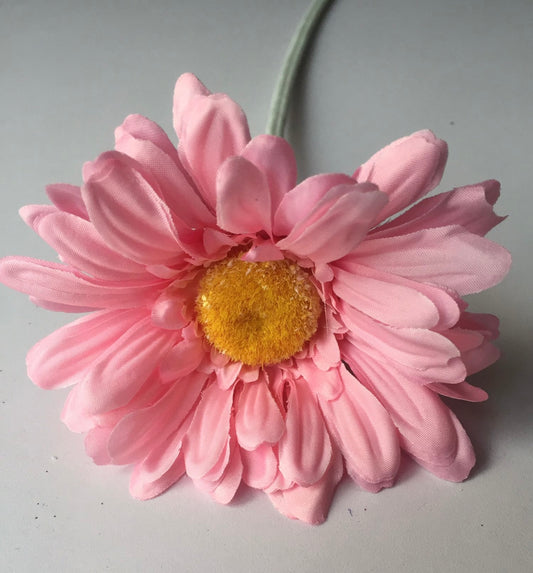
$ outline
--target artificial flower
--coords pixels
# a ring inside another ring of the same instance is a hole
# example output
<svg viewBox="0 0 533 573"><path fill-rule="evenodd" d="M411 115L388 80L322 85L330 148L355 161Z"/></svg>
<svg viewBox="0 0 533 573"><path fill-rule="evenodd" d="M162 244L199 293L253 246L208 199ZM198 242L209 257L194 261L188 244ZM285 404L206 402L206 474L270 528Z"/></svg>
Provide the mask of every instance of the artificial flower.
<svg viewBox="0 0 533 573"><path fill-rule="evenodd" d="M84 165L82 187L56 183L46 188L52 204L23 207L22 218L60 255L60 263L13 256L0 262L0 279L48 310L88 313L50 335L30 349L27 362L30 379L45 389L72 386L61 417L71 431L86 432L85 447L97 464L133 464L130 493L141 500L158 495L186 474L219 503L230 503L241 483L265 491L282 514L314 524L325 520L335 488L345 472L364 489L375 492L394 483L402 449L428 470L449 481L465 480L474 464L474 452L464 429L438 395L473 401L485 400L487 393L468 384L464 378L496 361L497 319L490 315L468 313L462 296L495 286L509 270L509 253L483 236L502 219L492 212L500 184L490 180L423 199L440 181L447 156L447 145L428 131L417 132L382 149L351 175L336 173L313 175L298 184L294 154L286 140L266 134L251 138L244 112L227 95L210 93L193 75L185 74L176 81L173 122L179 141L177 149L159 126L139 115L130 115L116 131L115 149Z"/></svg>

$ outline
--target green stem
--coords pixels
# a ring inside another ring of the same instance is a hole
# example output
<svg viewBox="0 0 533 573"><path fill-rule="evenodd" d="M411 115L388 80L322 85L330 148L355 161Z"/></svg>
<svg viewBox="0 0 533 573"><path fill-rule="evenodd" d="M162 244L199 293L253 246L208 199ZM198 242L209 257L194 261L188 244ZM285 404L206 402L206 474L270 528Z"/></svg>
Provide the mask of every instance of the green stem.
<svg viewBox="0 0 533 573"><path fill-rule="evenodd" d="M283 136L287 116L291 93L302 60L310 40L322 16L333 0L315 0L301 21L291 41L272 97L269 118L266 128L266 133L272 135Z"/></svg>

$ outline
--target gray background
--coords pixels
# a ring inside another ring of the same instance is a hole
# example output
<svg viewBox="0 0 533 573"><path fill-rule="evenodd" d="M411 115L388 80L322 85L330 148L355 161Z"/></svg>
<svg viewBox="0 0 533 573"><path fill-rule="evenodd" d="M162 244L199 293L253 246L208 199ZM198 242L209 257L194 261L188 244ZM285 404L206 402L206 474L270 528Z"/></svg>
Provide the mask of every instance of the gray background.
<svg viewBox="0 0 533 573"><path fill-rule="evenodd" d="M133 571L204 571L513 572L532 571L532 358L531 249L533 94L533 3L529 0L338 0L326 18L301 75L287 136L296 147L301 177L323 171L352 171L362 161L391 140L427 126L450 143L450 157L441 190L491 177L501 179L504 191L497 211L510 217L490 235L514 253L514 269L502 285L471 300L474 309L501 315L503 360L473 381L488 390L492 398L484 404L453 404L476 446L479 462L469 481L458 485L441 481L406 460L396 486L375 496L346 481L339 487L327 523L315 528L280 517L263 494L244 491L229 508L216 505L184 479L164 496L149 502L133 501L127 492L128 469L94 466L83 452L82 437L68 432L58 419L66 391L46 392L33 386L25 374L24 353L36 341L71 318L35 308L24 296L1 287L0 362L0 571ZM0 255L23 254L51 259L55 255L17 218L17 209L24 204L46 202L43 189L50 182L80 183L80 165L113 145L113 130L129 112L143 113L171 131L171 95L176 76L192 70L213 90L228 93L245 108L254 135L263 130L279 65L294 28L307 7L307 0L275 1L215 0L175 1L4 1L0 1L0 174L1 180Z"/></svg>

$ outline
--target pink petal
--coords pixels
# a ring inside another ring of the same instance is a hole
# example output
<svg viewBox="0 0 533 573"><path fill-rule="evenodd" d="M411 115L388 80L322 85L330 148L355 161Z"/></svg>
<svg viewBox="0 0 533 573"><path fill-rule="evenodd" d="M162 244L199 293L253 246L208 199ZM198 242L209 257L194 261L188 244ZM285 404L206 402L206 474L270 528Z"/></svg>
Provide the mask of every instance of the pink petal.
<svg viewBox="0 0 533 573"><path fill-rule="evenodd" d="M466 370L457 347L445 336L430 330L413 328L395 328L377 322L347 306L342 306L342 315L346 324L350 329L350 341L368 355L384 364L391 362L398 367L406 367L413 377L418 374L417 378L420 383L435 382L442 382L451 383L463 381L466 375Z"/></svg>
<svg viewBox="0 0 533 573"><path fill-rule="evenodd" d="M344 471L342 457L336 449L334 449L330 465L321 479L317 482L307 487L295 485L288 489L276 491L269 494L270 499L278 511L289 518L298 519L307 523L315 525L324 522L328 513L336 486L342 478Z"/></svg>
<svg viewBox="0 0 533 573"><path fill-rule="evenodd" d="M116 150L133 158L157 181L159 191L163 200L181 222L189 227L214 226L216 220L196 191L189 182L179 159L177 151L164 132L158 125L139 115L130 115L115 132Z"/></svg>
<svg viewBox="0 0 533 573"><path fill-rule="evenodd" d="M108 245L125 256L142 264L172 264L182 252L169 208L127 157L117 152L105 152L92 165L93 172L82 188L82 195L86 204L91 220Z"/></svg>
<svg viewBox="0 0 533 573"><path fill-rule="evenodd" d="M33 296L29 296L29 300L36 305L44 309L49 310L56 312L77 313L84 313L94 311L94 307L89 307L73 305L58 303L53 303Z"/></svg>
<svg viewBox="0 0 533 573"><path fill-rule="evenodd" d="M436 138L433 133L427 130L423 130L398 140L379 151L374 155L354 173L354 178L359 182L370 182L375 184L378 188L389 196L389 201L379 215L379 219L383 220L408 206L437 186L441 179L447 158L448 150L445 142Z"/></svg>
<svg viewBox="0 0 533 573"><path fill-rule="evenodd" d="M154 300L157 295L160 285L165 283L155 278L151 283L137 281L123 282L102 281L75 273L64 265L22 257L7 257L0 260L0 281L14 289L41 300L68 306L97 309L106 308L121 308L144 307Z"/></svg>
<svg viewBox="0 0 533 573"><path fill-rule="evenodd" d="M132 310L117 310L96 312L81 318L57 330L34 345L27 355L27 362L28 374L34 383L45 389L53 389L68 386L80 381L86 372L103 353L119 338L129 329L146 315L146 311L136 309Z"/></svg>
<svg viewBox="0 0 533 573"><path fill-rule="evenodd" d="M57 207L50 205L26 205L19 209L19 214L25 223L36 232L42 220L53 214L60 212Z"/></svg>
<svg viewBox="0 0 533 573"><path fill-rule="evenodd" d="M242 157L238 156L228 158L218 170L216 182L217 188L216 208L218 226L225 230L235 234L244 233L255 233L263 230L270 234L272 226L271 217L271 197L266 177L255 165Z"/></svg>
<svg viewBox="0 0 533 573"><path fill-rule="evenodd" d="M476 460L469 440L456 418L433 391L403 377L399 372L368 359L363 354L353 351L348 358L349 364L366 386L373 392L388 411L401 436L401 446L421 464L439 477L452 481L460 481L465 480Z"/></svg>
<svg viewBox="0 0 533 573"><path fill-rule="evenodd" d="M344 174L333 174L321 174L310 177L306 179L284 195L276 212L274 218L274 234L281 237L286 236L291 232L294 227L309 216L317 204L329 190L340 185L353 185L355 180Z"/></svg>
<svg viewBox="0 0 533 573"><path fill-rule="evenodd" d="M296 361L296 369L308 385L311 391L322 398L328 400L333 400L337 398L344 389L342 379L339 373L338 365L325 370L318 369L313 360L307 359L300 359Z"/></svg>
<svg viewBox="0 0 533 573"><path fill-rule="evenodd" d="M94 463L98 465L106 465L111 463L111 459L107 450L107 443L113 428L103 427L96 427L89 431L86 436L84 442L87 454L92 458Z"/></svg>
<svg viewBox="0 0 533 573"><path fill-rule="evenodd" d="M458 384L449 384L437 383L427 384L426 387L441 395L451 398L473 402L480 402L488 399L488 394L483 389L473 386L466 382L462 382Z"/></svg>
<svg viewBox="0 0 533 573"><path fill-rule="evenodd" d="M297 170L295 157L292 148L288 142L282 138L270 135L260 135L253 138L248 144L242 152L242 156L256 166L266 177L271 198L273 212L275 212L285 194L295 187L297 180Z"/></svg>
<svg viewBox="0 0 533 573"><path fill-rule="evenodd" d="M325 323L319 329L315 336L310 342L310 351L314 364L321 370L326 371L339 365L341 359L338 342L334 333L329 330L326 319Z"/></svg>
<svg viewBox="0 0 533 573"><path fill-rule="evenodd" d="M264 443L274 444L278 442L285 429L285 424L280 411L268 387L266 378L262 376L258 382L244 384L238 402L235 418L235 427L238 443L247 450L254 450Z"/></svg>
<svg viewBox="0 0 533 573"><path fill-rule="evenodd" d="M185 473L185 466L182 456L177 458L171 467L167 471L167 472L157 479L151 482L146 480L142 470L142 466L137 466L134 470L131 476L129 490L132 497L142 500L150 499L159 495L165 491L181 478Z"/></svg>
<svg viewBox="0 0 533 573"><path fill-rule="evenodd" d="M196 370L206 354L201 338L184 339L180 342L169 351L162 361L159 368L161 377L164 382L174 381L183 378Z"/></svg>
<svg viewBox="0 0 533 573"><path fill-rule="evenodd" d="M102 413L125 405L137 392L172 346L176 339L176 333L152 327L149 318L140 320L110 346L90 368L85 379L80 383L76 397L79 404L83 404L86 411L92 414Z"/></svg>
<svg viewBox="0 0 533 573"><path fill-rule="evenodd" d="M183 123L186 118L186 109L191 103L196 96L205 96L211 93L192 73L183 73L178 79L175 85L173 105L173 121L175 130L179 138L182 138Z"/></svg>
<svg viewBox="0 0 533 573"><path fill-rule="evenodd" d="M311 259L316 264L327 263L342 257L351 251L362 241L375 220L376 215L387 201L387 196L371 184L358 184L356 185L340 185L333 188L325 194L306 218L298 223L287 237L278 242L277 246L281 249L288 250L297 256Z"/></svg>
<svg viewBox="0 0 533 573"><path fill-rule="evenodd" d="M142 409L134 411L123 418L116 426L110 437L108 445L109 453L115 464L127 464L141 461L155 449L180 426L193 407L199 396L206 379L205 374L196 373L183 380L179 381L171 386L168 391L154 404Z"/></svg>
<svg viewBox="0 0 533 573"><path fill-rule="evenodd" d="M227 504L232 500L240 485L243 471L243 465L241 459L239 448L232 441L231 448L231 452L228 464L222 478L211 493L211 497L217 502L221 504Z"/></svg>
<svg viewBox="0 0 533 573"><path fill-rule="evenodd" d="M254 243L246 253L240 258L245 261L250 262L259 262L281 260L285 258L283 254L278 247L271 242L271 240L264 240L257 238Z"/></svg>
<svg viewBox="0 0 533 573"><path fill-rule="evenodd" d="M182 110L182 114L178 134L180 139L178 151L185 167L194 179L206 204L213 208L216 204L216 177L218 169L228 157L240 154L250 139L250 135L246 118L241 108L227 96L223 94L213 94L208 96L196 96L186 108Z"/></svg>
<svg viewBox="0 0 533 573"><path fill-rule="evenodd" d="M288 401L286 422L286 431L279 441L279 469L287 479L304 486L308 486L317 482L324 474L331 460L332 450L330 439L325 427L323 419L315 399L303 381L291 383L291 389Z"/></svg>
<svg viewBox="0 0 533 573"><path fill-rule="evenodd" d="M221 390L217 384L212 384L204 391L186 438L186 445L185 458L187 473L192 479L199 479L206 475L215 465L219 459L227 443L229 434L231 408L233 403L233 390Z"/></svg>
<svg viewBox="0 0 533 573"><path fill-rule="evenodd" d="M393 483L399 466L400 458L397 433L388 413L373 395L361 385L358 379L352 376L343 365L339 370L344 382L345 391L340 397L332 401L320 399L320 405L329 430L343 455L349 475L366 490L376 492L385 487L390 487Z"/></svg>
<svg viewBox="0 0 533 573"><path fill-rule="evenodd" d="M230 362L219 368L216 372L218 386L223 390L226 390L230 388L234 385L238 378L241 370L243 366L243 364L239 362Z"/></svg>
<svg viewBox="0 0 533 573"><path fill-rule="evenodd" d="M373 237L382 237L402 235L429 228L442 227L452 225L460 225L472 233L483 236L491 229L505 219L494 214L493 207L499 196L500 185L498 181L488 180L475 185L464 186L423 200L392 221L376 229L373 233Z"/></svg>
<svg viewBox="0 0 533 573"><path fill-rule="evenodd" d="M137 280L150 278L143 266L128 259L109 248L91 223L74 215L57 211L44 216L33 222L34 229L48 244L58 252L62 261L91 276L104 280Z"/></svg>
<svg viewBox="0 0 533 573"><path fill-rule="evenodd" d="M46 192L49 198L56 207L61 211L72 214L85 219L89 219L86 207L83 201L80 187L67 184L51 184L46 187Z"/></svg>
<svg viewBox="0 0 533 573"><path fill-rule="evenodd" d="M252 488L263 489L268 488L272 483L276 475L278 467L278 461L273 449L269 444L264 443L254 450L250 451L241 448L241 458L243 465L242 481Z"/></svg>
<svg viewBox="0 0 533 573"><path fill-rule="evenodd" d="M412 280L432 283L453 289L461 295L479 292L500 282L509 270L511 258L508 252L502 247L488 240L469 232L458 226L449 226L433 229L426 229L405 235L367 240L359 246L351 260L387 273L396 274Z"/></svg>
<svg viewBox="0 0 533 573"><path fill-rule="evenodd" d="M187 307L187 302L186 297L190 294L181 289L175 288L172 284L169 288L165 289L157 299L152 308L152 322L161 328L173 330L180 329L191 321L190 312Z"/></svg>
<svg viewBox="0 0 533 573"><path fill-rule="evenodd" d="M399 276L381 272L374 269L353 263L339 261L335 270L335 280L332 285L334 293L354 308L380 322L397 327L428 328L441 329L450 328L458 321L460 314L459 306L452 296L442 289L405 279Z"/></svg>

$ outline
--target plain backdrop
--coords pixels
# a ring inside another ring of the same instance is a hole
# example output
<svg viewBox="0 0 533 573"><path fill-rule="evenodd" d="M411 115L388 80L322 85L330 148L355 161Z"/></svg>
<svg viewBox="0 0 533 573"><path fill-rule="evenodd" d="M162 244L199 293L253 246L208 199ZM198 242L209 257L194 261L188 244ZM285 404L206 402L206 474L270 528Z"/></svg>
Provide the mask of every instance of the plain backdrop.
<svg viewBox="0 0 533 573"><path fill-rule="evenodd" d="M244 489L229 507L218 506L184 479L163 496L149 502L137 502L128 495L129 468L94 466L84 453L82 436L71 434L58 419L66 391L46 392L33 386L25 373L25 354L32 344L73 317L37 309L22 295L0 287L0 570L8 572L230 572L512 572L532 571L533 392L531 267L533 190L531 186L533 114L533 3L529 0L337 0L325 18L298 80L287 137L296 148L300 177L326 171L351 172L372 153L394 139L426 127L450 143L450 159L440 190L489 178L501 179L503 192L497 211L510 217L490 235L513 253L515 267L501 286L471 298L472 309L496 313L502 318L501 361L472 381L489 391L490 401L480 404L450 403L472 437L479 461L470 479L460 485L442 481L405 459L396 487L375 495L363 491L349 480L340 484L327 523L315 528L281 517L263 494ZM171 132L171 95L177 75L191 70L212 90L228 93L245 108L254 135L263 132L276 75L292 33L308 4L307 0L194 0L93 0L0 0L0 255L21 254L54 260L55 254L22 223L16 212L24 204L45 202L44 185L53 182L81 183L81 164L113 146L113 130L129 112L145 114Z"/></svg>

